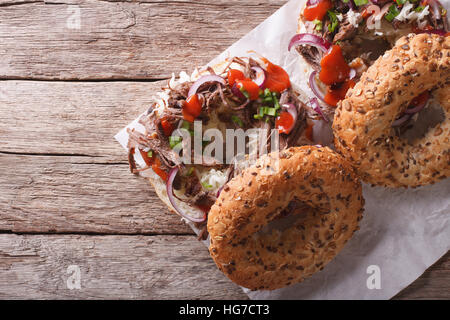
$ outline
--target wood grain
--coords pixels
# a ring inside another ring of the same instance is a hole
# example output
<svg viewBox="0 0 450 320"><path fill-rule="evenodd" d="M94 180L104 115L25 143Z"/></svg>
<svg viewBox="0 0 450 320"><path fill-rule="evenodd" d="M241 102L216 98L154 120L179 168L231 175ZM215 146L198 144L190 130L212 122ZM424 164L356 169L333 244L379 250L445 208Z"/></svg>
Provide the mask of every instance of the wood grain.
<svg viewBox="0 0 450 320"><path fill-rule="evenodd" d="M88 0L84 1L64 0L28 1L0 0L0 35L2 63L0 65L0 79L52 79L56 80L89 79L160 79L170 77L171 73L193 68L205 64L268 17L287 1L281 0L260 1L256 0L240 1L236 0L202 1L189 0L185 1L145 1L129 2ZM78 15L80 20L79 29L75 28Z"/></svg>
<svg viewBox="0 0 450 320"><path fill-rule="evenodd" d="M0 238L0 298L21 299L248 299L241 289L230 281L217 269L204 246L192 236L88 236L62 235L22 235L2 234ZM450 253L435 265L425 272L423 276L398 295L395 299L449 299L450 267ZM79 266L81 273L81 290L67 288L67 279L71 274L66 269L72 265Z"/></svg>
<svg viewBox="0 0 450 320"><path fill-rule="evenodd" d="M90 156L92 162L111 163L126 162L126 152L114 139L115 134L140 114L147 110L150 105L152 95L162 86L166 85L168 81L152 82L62 82L30 81L0 81L0 151L7 152L34 154L53 154Z"/></svg>
<svg viewBox="0 0 450 320"><path fill-rule="evenodd" d="M393 298L394 299L404 300L417 299L437 299L450 300L450 252L447 252L443 257L432 266L424 272L424 274L406 288Z"/></svg>
<svg viewBox="0 0 450 320"><path fill-rule="evenodd" d="M248 299L242 290L230 281L216 268L205 247L193 237L189 236L80 236L68 235L64 236L40 235L30 236L0 235L0 299L174 299ZM67 280L71 275L66 268L76 264L80 269L81 290L67 288Z"/></svg>
<svg viewBox="0 0 450 320"><path fill-rule="evenodd" d="M141 234L193 234L192 230L176 215L170 212L157 196L148 182L129 173L128 164L104 164L93 162L91 157L10 155L0 153L0 230L21 233L64 233Z"/></svg>
<svg viewBox="0 0 450 320"><path fill-rule="evenodd" d="M55 232L141 234L184 234L193 232L176 215L169 213L147 182L130 174L125 151L113 137L118 131L145 110L150 103L152 92L159 89L166 81L150 83L144 82L74 82L18 81L0 81L0 182L0 230L19 232Z"/></svg>

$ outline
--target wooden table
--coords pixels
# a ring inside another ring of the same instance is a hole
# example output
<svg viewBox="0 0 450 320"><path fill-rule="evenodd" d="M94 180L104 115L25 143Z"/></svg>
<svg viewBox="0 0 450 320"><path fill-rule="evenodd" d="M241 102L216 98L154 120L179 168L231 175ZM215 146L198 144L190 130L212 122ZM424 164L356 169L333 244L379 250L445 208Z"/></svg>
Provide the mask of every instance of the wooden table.
<svg viewBox="0 0 450 320"><path fill-rule="evenodd" d="M0 298L50 298L237 299L245 299L246 295L218 271L205 248L177 216L170 214L145 181L130 174L124 151L113 138L114 134L149 106L152 94L165 83L172 73L183 70L192 71L194 67L206 63L277 10L286 1L276 0L265 1L253 0L156 1L145 0L138 3L125 1L30 0L0 0ZM450 255L448 254L396 298L450 298ZM80 270L80 289L68 284L77 274L73 267Z"/></svg>

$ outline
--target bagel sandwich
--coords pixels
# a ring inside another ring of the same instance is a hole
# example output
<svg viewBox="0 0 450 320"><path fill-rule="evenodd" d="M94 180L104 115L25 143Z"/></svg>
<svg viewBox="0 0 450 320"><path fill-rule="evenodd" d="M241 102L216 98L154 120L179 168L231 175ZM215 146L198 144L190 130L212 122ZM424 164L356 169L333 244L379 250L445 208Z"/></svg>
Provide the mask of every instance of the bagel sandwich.
<svg viewBox="0 0 450 320"><path fill-rule="evenodd" d="M344 99L346 92L358 82L361 76L379 57L392 48L398 39L411 33L426 33L444 36L448 35L449 29L447 11L439 0L308 0L299 15L297 34L293 36L289 46L289 50L296 49L312 69L309 79L309 86L320 101L320 106L331 119L338 102Z"/></svg>
<svg viewBox="0 0 450 320"><path fill-rule="evenodd" d="M301 92L293 88L288 75L282 68L259 56L230 58L212 67L205 67L198 69L190 76L183 71L178 78L173 76L166 87L158 93L148 111L140 117L136 128L127 128L128 138L128 158L131 172L145 176L153 185L159 198L172 210L196 228L201 239L207 239L206 224L208 212L221 192L224 185L239 173L242 160L248 159L248 145L244 151L244 157L218 157L215 150L209 158L203 154L217 138L205 136L210 129L226 138L228 130L241 130L245 132L252 129L264 129L269 134L261 139L267 140L268 147L280 150L299 145L325 143L320 132L312 126L319 116L312 108L301 101ZM198 132L201 136L200 155L190 151L193 147L186 152L183 144L190 139L194 140ZM278 133L278 145L272 145L272 130ZM228 141L223 139L226 150ZM188 136L174 134L182 132ZM333 140L328 136L328 142ZM198 125L200 132L196 131Z"/></svg>

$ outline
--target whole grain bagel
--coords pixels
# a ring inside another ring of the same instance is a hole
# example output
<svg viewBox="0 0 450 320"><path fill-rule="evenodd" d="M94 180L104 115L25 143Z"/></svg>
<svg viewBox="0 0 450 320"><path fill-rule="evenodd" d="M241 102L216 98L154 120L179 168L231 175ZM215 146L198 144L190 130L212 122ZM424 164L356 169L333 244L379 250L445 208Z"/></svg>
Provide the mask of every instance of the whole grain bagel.
<svg viewBox="0 0 450 320"><path fill-rule="evenodd" d="M344 100L339 103L336 112L333 127L336 148L342 155L353 163L362 179L370 184L392 187L414 187L430 184L450 176L450 37L444 37L433 34L410 35L399 39L392 50L388 51L373 64L361 78L354 88L349 90ZM416 139L411 143L393 133L392 124L398 115L405 110L412 98L429 89L441 105L445 115L445 120L427 131L424 137Z"/></svg>
<svg viewBox="0 0 450 320"><path fill-rule="evenodd" d="M244 287L254 290L271 290L299 282L316 272L323 269L326 264L335 257L358 228L358 223L362 217L364 202L361 185L350 164L330 149L308 146L292 148L260 158L254 165L246 169L227 184L209 213L207 225L211 240L210 253L217 265L231 280ZM288 229L264 232L263 228L276 218L289 212L298 214L297 219ZM300 210L293 210L293 203L302 205Z"/></svg>

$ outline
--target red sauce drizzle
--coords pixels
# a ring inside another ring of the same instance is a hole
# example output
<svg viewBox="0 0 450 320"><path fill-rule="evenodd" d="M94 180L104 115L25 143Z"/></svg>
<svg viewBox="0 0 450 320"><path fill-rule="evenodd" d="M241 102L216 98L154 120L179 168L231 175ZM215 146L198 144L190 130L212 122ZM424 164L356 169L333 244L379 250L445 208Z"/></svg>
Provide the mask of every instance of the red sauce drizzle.
<svg viewBox="0 0 450 320"><path fill-rule="evenodd" d="M356 83L352 80L346 80L346 81L342 83L337 86L332 86L328 87L328 90L324 98L325 102L330 105L332 106L336 106L339 101L344 99L346 94L349 89L354 87Z"/></svg>
<svg viewBox="0 0 450 320"><path fill-rule="evenodd" d="M267 64L266 75L265 88L268 88L270 91L280 93L287 89L291 87L289 76L285 70L279 66L272 63L266 59L261 59Z"/></svg>
<svg viewBox="0 0 450 320"><path fill-rule="evenodd" d="M256 83L249 79L246 79L242 80L236 80L237 86L241 91L245 91L248 95L249 100L257 100L259 97L260 89L258 85Z"/></svg>
<svg viewBox="0 0 450 320"><path fill-rule="evenodd" d="M153 153L152 157L149 157L148 152L144 152L143 150L139 149L141 155L147 166L151 167L154 172L159 176L160 176L163 181L167 181L168 175L162 168L161 170L161 163L159 159Z"/></svg>
<svg viewBox="0 0 450 320"><path fill-rule="evenodd" d="M349 76L350 68L345 60L343 56L342 51L339 45L333 45L329 52L322 58L321 63L321 70L319 75L319 79L325 84L330 85L342 82L346 80Z"/></svg>
<svg viewBox="0 0 450 320"><path fill-rule="evenodd" d="M286 111L284 111L280 113L280 114L276 119L275 125L276 127L279 131L279 133L282 133L289 134L292 129L294 126L294 119L290 113Z"/></svg>
<svg viewBox="0 0 450 320"><path fill-rule="evenodd" d="M313 5L308 6L304 9L303 14L306 20L310 21L319 20L323 20L324 16L328 13L326 12L333 7L332 2L329 0L322 0L317 3Z"/></svg>
<svg viewBox="0 0 450 320"><path fill-rule="evenodd" d="M192 122L201 114L203 102L199 97L198 94L193 95L187 99L183 106L182 110L183 118L187 121Z"/></svg>
<svg viewBox="0 0 450 320"><path fill-rule="evenodd" d="M230 86L233 86L235 84L237 80L241 80L245 79L245 76L243 72L239 70L235 69L230 69L227 74L228 82Z"/></svg>

